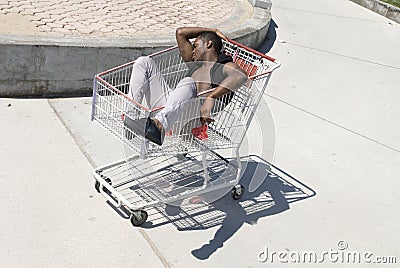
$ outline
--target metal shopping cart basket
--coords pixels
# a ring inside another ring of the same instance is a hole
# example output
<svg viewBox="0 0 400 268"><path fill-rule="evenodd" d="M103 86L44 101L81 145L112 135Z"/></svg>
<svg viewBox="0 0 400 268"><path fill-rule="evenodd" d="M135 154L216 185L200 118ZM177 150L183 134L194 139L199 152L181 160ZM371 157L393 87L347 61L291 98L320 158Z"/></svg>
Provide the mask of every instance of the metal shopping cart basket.
<svg viewBox="0 0 400 268"><path fill-rule="evenodd" d="M233 93L228 104L214 114L213 120L206 128L193 126L193 120L176 120L171 131L167 133L161 146L149 142L125 126L124 121L128 118L134 120L141 117L147 117L155 114L164 107L149 109L137 103L128 97L129 85L134 61L103 72L95 76L94 81L92 111L92 119L100 124L114 136L123 142L126 154L125 158L94 169L95 187L114 207L129 211L131 223L135 226L143 224L147 219L148 215L145 209L162 204L175 204L183 200L229 189L234 199L238 199L243 195L244 187L239 184L242 166L240 162L239 149L258 105L263 95L272 72L281 64L276 60L234 41L224 42L224 52L232 58L248 75L249 81ZM172 89L185 77L188 70L187 65L182 59L176 46L148 56L155 61L165 80ZM227 149L234 155L230 158L223 156ZM201 136L197 135L196 131L201 128ZM202 99L201 93L197 98Z"/></svg>

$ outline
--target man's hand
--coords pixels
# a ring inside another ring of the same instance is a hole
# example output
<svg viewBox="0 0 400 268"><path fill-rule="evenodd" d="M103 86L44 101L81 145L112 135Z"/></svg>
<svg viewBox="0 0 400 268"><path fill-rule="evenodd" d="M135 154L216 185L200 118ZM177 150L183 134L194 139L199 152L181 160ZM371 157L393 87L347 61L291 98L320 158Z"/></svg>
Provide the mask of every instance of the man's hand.
<svg viewBox="0 0 400 268"><path fill-rule="evenodd" d="M222 32L217 29L216 28L215 32L220 38L226 41L228 41L228 39Z"/></svg>
<svg viewBox="0 0 400 268"><path fill-rule="evenodd" d="M214 121L212 118L210 118L212 108L213 108L215 100L216 99L212 98L206 97L208 98L205 98L204 102L200 110L200 120L202 124L203 125L208 124Z"/></svg>

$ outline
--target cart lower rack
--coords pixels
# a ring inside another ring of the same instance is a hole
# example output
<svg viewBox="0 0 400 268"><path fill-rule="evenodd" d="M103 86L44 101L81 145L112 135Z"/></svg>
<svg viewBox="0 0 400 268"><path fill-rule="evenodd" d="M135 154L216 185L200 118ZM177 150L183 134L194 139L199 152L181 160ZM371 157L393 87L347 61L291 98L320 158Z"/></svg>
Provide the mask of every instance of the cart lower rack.
<svg viewBox="0 0 400 268"><path fill-rule="evenodd" d="M150 143L123 124L126 118L134 119L153 115L163 108L149 109L136 103L128 97L129 85L134 61L95 75L93 93L92 118L125 144L133 153L121 160L94 169L95 185L96 190L105 196L107 200L117 208L126 208L131 212L131 222L135 227L143 224L147 218L146 208L163 203L172 204L188 198L197 197L211 192L232 191L233 199L238 199L243 195L244 189L239 183L241 172L239 149L273 70L281 65L276 60L233 41L224 42L224 52L231 57L248 75L250 81L234 92L232 99L222 110L215 114L213 120L199 137L194 131L196 128L186 120L177 120L172 127L171 133L167 133L162 146ZM156 63L169 87L173 89L187 73L187 67L180 55L177 46L148 56ZM234 153L234 160L221 155L227 150Z"/></svg>

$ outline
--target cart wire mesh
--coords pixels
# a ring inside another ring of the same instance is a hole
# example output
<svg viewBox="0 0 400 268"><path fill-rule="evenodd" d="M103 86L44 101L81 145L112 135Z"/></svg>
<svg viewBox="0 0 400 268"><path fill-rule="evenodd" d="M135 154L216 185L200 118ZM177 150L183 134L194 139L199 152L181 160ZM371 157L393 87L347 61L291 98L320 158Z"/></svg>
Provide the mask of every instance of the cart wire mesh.
<svg viewBox="0 0 400 268"><path fill-rule="evenodd" d="M217 104L223 105L223 109L213 114L214 121L208 125L207 133L208 139L199 139L194 136L192 130L195 125L189 124L187 120L177 120L174 124L171 131L167 133L162 146L151 143L146 143L148 156L185 153L191 152L232 148L239 148L255 111L263 94L272 71L279 66L278 62L271 58L241 45L233 41L224 42L224 52L228 55L245 71L249 78L247 83L234 92L233 96L228 105L224 105L224 99ZM146 117L159 111L163 107L158 107L151 110L145 106L137 103L128 97L129 85L134 61L128 63L96 75L94 79L92 111L92 119L99 123L116 137L136 152L140 152L143 147L144 139L124 126L124 120L127 115L133 120ZM169 49L150 55L157 65L168 85L172 89L186 76L188 69L187 64L182 60L177 46ZM193 105L187 109L195 109L199 106ZM134 118L129 111L135 111ZM205 97L199 94L198 99ZM187 111L188 115L193 112Z"/></svg>
<svg viewBox="0 0 400 268"><path fill-rule="evenodd" d="M174 156L149 158L142 160L135 158L129 159L111 167L98 171L100 176L111 183L114 190L118 192L129 205L131 209L140 209L162 203L172 203L183 199L194 194L200 194L204 189L206 193L210 189L222 189L230 186L236 182L237 169L227 161L223 161L219 156L209 151L207 158L207 171L209 178L206 189L204 186L204 168L201 161L202 153L190 154L178 158Z"/></svg>
<svg viewBox="0 0 400 268"><path fill-rule="evenodd" d="M92 111L92 119L100 124L130 149L125 151L132 155L120 160L95 169L94 173L96 190L103 194L112 205L120 209L127 208L131 213L131 222L136 226L142 224L147 218L147 213L142 209L162 204L191 203L192 198L209 195L219 198L232 190L236 200L243 195L244 187L237 184L241 177L241 163L239 155L239 149L248 128L265 90L271 74L280 64L276 60L244 46L234 41L224 42L224 53L232 57L234 62L245 71L249 79L245 84L231 94L226 94L214 104L212 115L213 121L205 125L206 137L201 139L195 132L201 120L190 116L199 111L202 101L210 91L199 94L190 105L182 109L181 114L165 136L164 143L160 146L149 142L125 125L127 119L134 120L153 116L164 107L157 107L150 109L144 104L138 103L129 97L129 87L135 60L96 75L94 79ZM187 76L188 67L181 57L177 46L149 55L156 64L169 88L173 90L181 80ZM237 159L224 157L221 151L235 151ZM220 219L216 213L211 221L217 223ZM147 157L141 157L144 149Z"/></svg>

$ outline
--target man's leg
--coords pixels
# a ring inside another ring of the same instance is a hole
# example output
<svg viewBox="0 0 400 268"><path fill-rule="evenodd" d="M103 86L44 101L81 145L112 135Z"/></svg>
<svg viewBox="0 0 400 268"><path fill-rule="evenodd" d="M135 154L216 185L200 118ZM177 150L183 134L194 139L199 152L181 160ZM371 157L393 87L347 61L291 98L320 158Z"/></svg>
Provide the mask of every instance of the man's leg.
<svg viewBox="0 0 400 268"><path fill-rule="evenodd" d="M128 126L137 133L143 133L147 139L158 144L162 144L164 136L165 130L169 130L178 117L180 110L184 107L188 100L193 99L197 94L196 86L194 80L189 77L182 79L174 90L168 96L169 88L158 69L154 61L148 57L141 57L134 63L130 84L129 96L138 103L141 104L145 96L148 108L154 108L158 106L164 105L164 107L155 117L156 120L153 119L141 122L135 126L136 125Z"/></svg>
<svg viewBox="0 0 400 268"><path fill-rule="evenodd" d="M126 109L126 116L124 120L124 125L128 128L125 132L125 137L131 140L134 136L133 131L138 134L146 132L146 121L145 116L147 116L146 112L140 105L151 109L151 108L165 104L167 95L169 91L169 87L163 78L154 60L149 57L139 57L133 65L132 70L129 87L128 97L134 100L137 103L128 103ZM146 100L146 105L142 102L144 97ZM137 120L141 118L145 120Z"/></svg>
<svg viewBox="0 0 400 268"><path fill-rule="evenodd" d="M197 95L196 85L194 79L190 77L186 77L180 81L175 89L169 95L164 107L155 117L161 124L164 131L169 131L174 123L178 118L179 115L191 104L190 100L194 99Z"/></svg>
<svg viewBox="0 0 400 268"><path fill-rule="evenodd" d="M149 57L140 57L134 62L133 66L129 89L128 96L140 104L143 104L143 98L145 97L148 108L152 108L166 104L167 97L170 90L169 87L163 78L154 60Z"/></svg>

